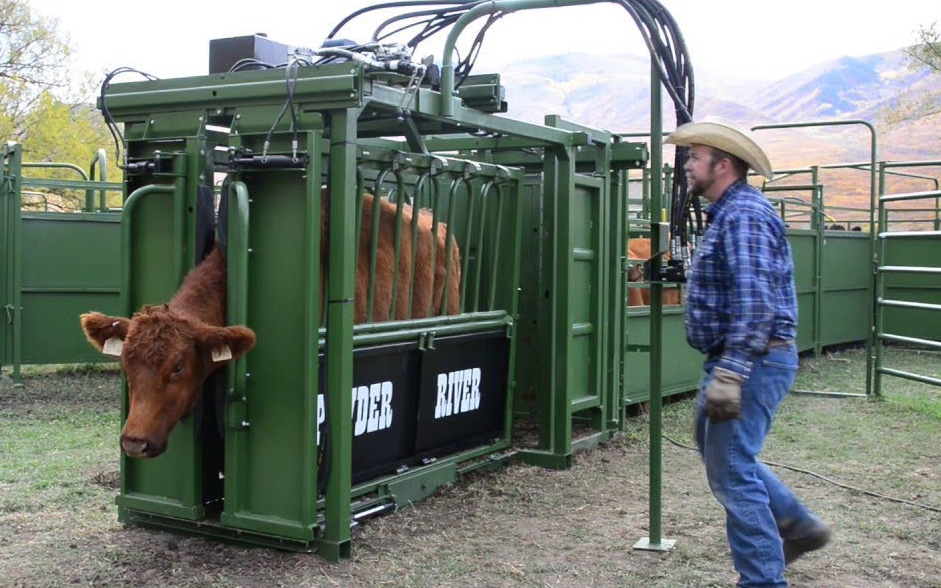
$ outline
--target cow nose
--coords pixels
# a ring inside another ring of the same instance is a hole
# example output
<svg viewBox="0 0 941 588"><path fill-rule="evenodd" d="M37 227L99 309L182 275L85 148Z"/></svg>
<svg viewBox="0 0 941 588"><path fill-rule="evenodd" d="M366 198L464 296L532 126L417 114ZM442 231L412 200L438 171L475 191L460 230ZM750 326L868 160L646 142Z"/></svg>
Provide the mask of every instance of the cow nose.
<svg viewBox="0 0 941 588"><path fill-rule="evenodd" d="M121 438L121 443L124 453L130 457L148 457L148 451L151 447L150 443L145 439L136 438L124 435Z"/></svg>

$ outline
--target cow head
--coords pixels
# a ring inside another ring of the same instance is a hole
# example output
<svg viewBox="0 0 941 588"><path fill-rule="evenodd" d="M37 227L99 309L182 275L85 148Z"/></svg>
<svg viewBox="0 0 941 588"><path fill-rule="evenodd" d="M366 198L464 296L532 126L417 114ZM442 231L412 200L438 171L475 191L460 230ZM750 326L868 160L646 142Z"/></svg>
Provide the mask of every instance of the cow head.
<svg viewBox="0 0 941 588"><path fill-rule="evenodd" d="M119 357L128 382L129 400L128 416L121 435L121 444L124 452L130 457L154 457L164 453L170 431L198 401L205 379L227 361L241 357L255 345L255 335L250 329L240 326L223 327L208 325L189 316L185 316L166 305L145 307L131 318L111 317L95 312L81 315L81 324L87 338L98 350Z"/></svg>

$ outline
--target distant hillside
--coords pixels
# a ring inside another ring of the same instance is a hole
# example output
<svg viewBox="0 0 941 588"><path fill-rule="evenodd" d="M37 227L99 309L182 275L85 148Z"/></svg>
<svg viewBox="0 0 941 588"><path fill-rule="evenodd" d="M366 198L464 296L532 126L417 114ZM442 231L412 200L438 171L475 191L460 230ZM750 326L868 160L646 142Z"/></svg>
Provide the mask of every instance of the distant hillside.
<svg viewBox="0 0 941 588"><path fill-rule="evenodd" d="M929 70L912 71L907 67L905 55L899 51L860 57L845 57L821 64L772 83L724 80L708 70L696 70L696 116L717 115L747 126L771 123L841 119L863 119L881 126L882 113L905 91L941 90L941 76L931 76ZM618 132L643 131L649 129L649 62L647 56L625 55L601 56L580 53L538 58L512 63L500 69L512 117L541 123L545 114L558 114L573 121ZM839 133L810 133L850 157L865 158L869 141L854 141L852 129L843 128ZM939 151L936 140L919 144L883 142L883 153L904 153L905 157L926 156ZM672 128L671 105L664 99L665 128ZM886 140L893 138L892 128L884 128ZM932 122L930 128L941 131L941 127ZM797 156L787 155L788 162Z"/></svg>
<svg viewBox="0 0 941 588"><path fill-rule="evenodd" d="M877 126L879 160L910 160L941 159L941 115L893 125L884 122L886 112L904 92L941 92L941 76L931 75L927 68L917 71L909 69L904 52L898 51L859 57L845 57L820 64L775 82L730 80L700 67L695 70L696 88L695 117L720 116L747 127L763 124L832 120L865 120ZM649 62L647 56L570 54L519 61L499 69L509 105L509 116L541 124L546 114L557 114L571 121L616 132L645 132L649 130L650 93ZM870 160L870 133L863 125L848 125L825 129L760 130L759 137L776 169L866 161ZM868 173L857 171L823 171L821 176L828 205L868 206L870 185ZM890 187L896 191L923 190L934 187L924 180L892 180ZM664 128L673 129L672 105L663 98ZM941 176L941 167L915 172Z"/></svg>

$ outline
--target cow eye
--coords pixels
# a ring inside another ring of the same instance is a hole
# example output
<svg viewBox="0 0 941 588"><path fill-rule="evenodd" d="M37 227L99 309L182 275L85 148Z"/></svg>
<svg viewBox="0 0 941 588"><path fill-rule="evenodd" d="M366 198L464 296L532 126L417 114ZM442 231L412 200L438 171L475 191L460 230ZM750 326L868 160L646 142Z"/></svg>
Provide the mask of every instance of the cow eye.
<svg viewBox="0 0 941 588"><path fill-rule="evenodd" d="M182 374L184 370L184 366L185 367L183 362L179 362L175 367L172 373L173 376L178 376Z"/></svg>

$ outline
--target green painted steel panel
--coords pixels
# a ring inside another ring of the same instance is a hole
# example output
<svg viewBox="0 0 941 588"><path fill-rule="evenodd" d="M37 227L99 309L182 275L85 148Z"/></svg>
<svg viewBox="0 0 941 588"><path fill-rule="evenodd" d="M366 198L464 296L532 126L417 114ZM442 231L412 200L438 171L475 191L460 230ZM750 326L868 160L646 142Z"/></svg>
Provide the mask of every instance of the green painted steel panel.
<svg viewBox="0 0 941 588"><path fill-rule="evenodd" d="M577 221L572 223L572 245L573 251L569 253L574 259L568 287L573 336L568 366L570 372L571 398L595 397L601 394L601 382L598 370L602 360L600 342L602 328L598 320L601 315L599 296L603 291L600 259L601 254L596 245L601 228L598 217L603 196L601 186L590 186L577 175L575 191L572 200L570 221Z"/></svg>
<svg viewBox="0 0 941 588"><path fill-rule="evenodd" d="M825 346L865 340L868 335L868 317L872 307L868 289L872 279L871 248L868 236L861 233L845 232L835 234L831 231L826 233L823 243L821 279L822 292L819 337L821 345Z"/></svg>
<svg viewBox="0 0 941 588"><path fill-rule="evenodd" d="M248 325L256 331L257 345L246 358L247 382L246 420L251 424L249 429L230 433L244 437L244 444L237 482L240 487L237 515L278 519L312 540L312 530L300 526L306 506L302 490L306 473L314 464L303 464L304 440L313 438L307 427L316 418L306 413L315 402L305 401L305 335L301 319L311 298L303 284L304 265L307 254L306 217L306 181L300 172L274 173L259 172L243 177L253 202L250 206L248 292ZM308 454L315 454L314 448L307 448Z"/></svg>
<svg viewBox="0 0 941 588"><path fill-rule="evenodd" d="M120 293L116 290L112 292L25 292L21 295L23 328L22 336L22 364L74 363L114 361L113 357L102 354L90 345L83 334L79 320L80 314L93 310L112 315L120 313Z"/></svg>
<svg viewBox="0 0 941 588"><path fill-rule="evenodd" d="M910 238L888 238L885 244L885 258L879 265L888 266L937 267L941 266L941 240L935 237L927 236ZM941 340L941 312L923 310L885 307L884 312L883 332L889 334L933 340ZM941 303L941 275L937 274L931 275L907 273L902 274L890 273L885 275L885 299L936 304Z"/></svg>
<svg viewBox="0 0 941 588"><path fill-rule="evenodd" d="M867 289L862 290L830 292L825 292L823 297L821 317L821 344L825 346L865 341L868 328L868 314L872 308Z"/></svg>
<svg viewBox="0 0 941 588"><path fill-rule="evenodd" d="M38 215L22 214L23 251L22 286L24 290L39 289L64 289L79 290L105 288L117 291L120 285L120 215L103 213L99 215Z"/></svg>
<svg viewBox="0 0 941 588"><path fill-rule="evenodd" d="M850 232L838 232L834 235L831 230L824 239L822 277L823 292L829 292L837 290L865 290L872 277L872 268L868 235Z"/></svg>
<svg viewBox="0 0 941 588"><path fill-rule="evenodd" d="M201 518L203 511L197 469L199 447L196 438L194 417L191 413L179 422L170 434L167 451L158 457L147 459L130 458L122 455L122 482L121 495L117 498L118 506L165 515L169 504L176 516L192 519ZM180 278L174 272L174 254L182 245L173 234L173 198L166 194L150 194L140 201L132 213L131 258L130 306L135 310L146 304L159 304L168 301L179 286ZM126 402L122 422L127 417Z"/></svg>
<svg viewBox="0 0 941 588"><path fill-rule="evenodd" d="M816 345L816 331L814 321L816 296L814 292L800 293L797 295L798 305L798 326L797 347L800 352L814 349Z"/></svg>
<svg viewBox="0 0 941 588"><path fill-rule="evenodd" d="M535 414L538 409L539 390L544 390L549 383L543 380L544 371L541 366L548 362L545 353L544 338L549 322L545 315L548 311L548 292L545 288L543 274L546 270L546 259L544 255L548 240L544 238L544 228L542 222L542 192L541 175L529 175L524 183L522 224L521 257L525 262L520 265L519 319L517 325L518 334L516 352L517 380L516 409L522 413Z"/></svg>
<svg viewBox="0 0 941 588"><path fill-rule="evenodd" d="M120 215L116 214L23 214L22 219L22 318L24 327L22 335L22 363L66 363L112 361L113 359L98 352L86 341L79 323L79 314L93 310L109 314L120 313L119 283L120 279Z"/></svg>
<svg viewBox="0 0 941 588"><path fill-rule="evenodd" d="M815 323L817 294L816 263L816 247L818 240L816 232L807 230L797 230L791 229L786 232L791 246L794 265L794 278L798 301L798 329L797 346L800 351L815 349L817 344L817 334L819 330Z"/></svg>
<svg viewBox="0 0 941 588"><path fill-rule="evenodd" d="M701 376L704 356L686 343L683 308L665 307L663 313L663 326L662 387L664 396L696 390ZM650 374L650 358L647 352L629 352L625 354L624 385L626 404L632 404L649 400ZM642 345L649 343L650 329L650 310L645 308L633 307L627 313L628 342L632 345Z"/></svg>

